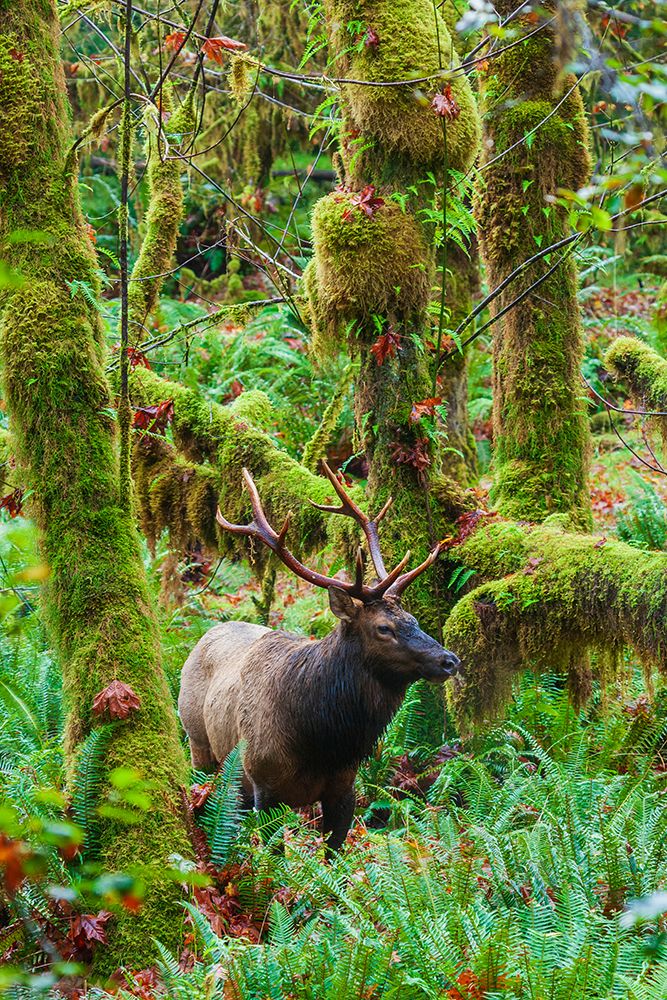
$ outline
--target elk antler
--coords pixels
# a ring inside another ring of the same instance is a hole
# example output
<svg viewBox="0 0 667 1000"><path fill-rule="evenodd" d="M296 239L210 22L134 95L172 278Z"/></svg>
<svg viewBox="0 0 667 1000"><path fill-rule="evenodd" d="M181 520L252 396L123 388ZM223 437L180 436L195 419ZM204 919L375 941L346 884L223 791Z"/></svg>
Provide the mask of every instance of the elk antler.
<svg viewBox="0 0 667 1000"><path fill-rule="evenodd" d="M384 563L380 548L378 532L378 525L393 503L393 497L389 498L375 518L369 518L358 506L345 490L335 474L326 462L322 462L323 468L341 502L341 506L322 505L309 500L312 506L321 511L329 513L346 515L354 519L361 527L367 540L369 551L377 575L380 582L388 576Z"/></svg>
<svg viewBox="0 0 667 1000"><path fill-rule="evenodd" d="M357 553L355 579L353 583L326 576L306 567L286 547L285 540L291 521L291 513L287 515L280 531L276 532L269 522L264 512L256 485L247 469L243 469L243 477L250 496L254 520L249 525L236 525L226 520L218 507L216 521L227 531L256 539L266 544L295 575L316 586L328 589L335 587L366 603L377 601L385 594L399 597L408 585L435 561L440 551L439 543L423 563L408 573L403 573L410 556L410 550L392 571L387 573L380 551L377 525L387 512L392 501L387 502L375 519L369 519L346 493L326 463L325 470L341 501L341 507L312 504L318 509L328 512L345 514L355 518L361 524L367 539L373 562L380 578L377 584L370 586L363 584L363 561L361 549Z"/></svg>

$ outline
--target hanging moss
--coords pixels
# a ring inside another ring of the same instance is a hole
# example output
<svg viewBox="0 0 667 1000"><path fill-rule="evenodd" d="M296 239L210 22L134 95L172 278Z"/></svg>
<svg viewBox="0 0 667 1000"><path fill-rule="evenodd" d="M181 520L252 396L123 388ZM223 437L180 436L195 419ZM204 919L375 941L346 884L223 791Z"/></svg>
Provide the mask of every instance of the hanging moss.
<svg viewBox="0 0 667 1000"><path fill-rule="evenodd" d="M369 82L363 85L344 85L348 137L360 133L360 139L351 138L344 152L349 172L376 184L396 178L400 184L425 177L428 170L441 176L444 163L442 121L431 107L431 99L445 82L439 68L456 69L458 62L446 24L430 0L326 0L324 5L334 50L339 54L333 67L337 76ZM447 149L449 166L456 170L466 170L475 155L479 141L479 119L471 89L464 73L447 76L453 97L461 110L457 118L447 123ZM373 86L369 84L432 76L431 82L400 86ZM349 32L349 22L361 22L363 27L358 37ZM364 36L370 31L378 41L365 44Z"/></svg>
<svg viewBox="0 0 667 1000"><path fill-rule="evenodd" d="M131 336L140 337L145 321L156 306L164 274L169 270L175 249L183 212L183 194L181 182L183 163L177 154L181 146L187 147L192 141L196 124L193 94L189 95L177 110L171 113L173 99L166 86L162 90L161 104L162 112L160 132L151 132L147 146L149 203L140 254L133 268L128 293Z"/></svg>
<svg viewBox="0 0 667 1000"><path fill-rule="evenodd" d="M596 650L598 666L602 673L619 665L624 645L633 649L648 671L655 667L667 673L667 644L663 619L667 610L667 558L664 553L647 553L618 542L570 532L565 518L554 516L538 527L497 521L477 531L451 554L462 564L476 572L472 582L481 584L459 601L447 622L444 642L460 656L466 672L454 695L460 719L480 721L496 715L510 699L514 674L530 665L539 670L563 669L569 676L580 699L587 694L588 651Z"/></svg>
<svg viewBox="0 0 667 1000"><path fill-rule="evenodd" d="M583 351L577 295L577 273L572 259L566 261L534 294L512 309L494 328L494 501L506 516L540 520L556 511L572 512L581 526L590 524L588 481L589 432L579 374ZM589 178L588 134L581 96L576 88L566 97L576 80L558 64L554 30L546 29L493 60L490 71L482 77L486 107L483 171L484 183L477 206L481 247L492 289L529 257L568 233L566 211L547 200L561 187L578 190ZM498 298L493 309L505 307L555 262L551 259L533 266ZM518 31L529 31L534 27L530 13L514 20ZM503 0L498 12L508 14L513 7Z"/></svg>
<svg viewBox="0 0 667 1000"><path fill-rule="evenodd" d="M319 426L304 448L302 463L310 472L317 472L321 461L326 460L328 448L331 444L347 398L350 392L354 372L353 365L349 364L343 373L338 383L330 401L326 408Z"/></svg>
<svg viewBox="0 0 667 1000"><path fill-rule="evenodd" d="M22 82L0 68L0 105L4 119L0 147L0 257L27 279L21 288L0 291L1 344L5 391L16 448L31 490L30 509L39 526L44 557L52 572L44 600L47 621L61 662L68 709L65 753L71 771L78 744L98 721L92 714L93 697L116 677L133 686L142 707L114 732L107 755L108 767L133 766L154 786L153 807L132 827L108 819L102 827L101 862L106 870L129 870L141 865L148 893L139 915L120 910L109 928L110 946L99 951L98 971L110 972L123 963L137 969L153 963L153 936L178 948L182 918L179 887L164 876L172 852L190 853L177 787L188 778L170 696L161 670L158 632L134 526L119 504L119 484L109 392L102 365L102 332L98 314L83 294L72 295L68 282L81 281L97 292L95 255L82 223L74 177L64 168L71 140L59 52L60 32L54 4L45 0L18 0L2 6L1 68L15 62ZM39 231L39 240L17 242L12 232Z"/></svg>
<svg viewBox="0 0 667 1000"><path fill-rule="evenodd" d="M305 282L315 326L313 344L316 353L325 354L339 347L346 332L376 338L379 331L372 321L373 316L409 321L424 312L429 299L433 275L432 255L423 230L412 215L403 212L397 203L386 200L369 218L356 204L353 196L338 191L317 201L313 215L314 260L309 266Z"/></svg>
<svg viewBox="0 0 667 1000"><path fill-rule="evenodd" d="M182 508L192 504L191 524L212 549L217 529L216 551L232 558L249 551L247 541L216 528L212 519L205 535L205 506L210 500L208 490L215 481L218 490L216 501L227 519L237 523L247 523L252 517L248 493L243 487L242 468L247 467L255 479L268 517L274 525L281 526L288 513L294 514L288 543L296 553L321 549L326 541L326 519L307 502L309 498L322 503L332 494L327 480L313 474L277 447L270 437L256 426L266 420L268 400L262 392L244 392L228 406L210 403L197 393L178 384L164 380L151 371L138 367L131 373L130 390L134 405L151 405L166 399L174 400L174 441L188 462L183 462L163 447L156 455L168 455L167 478L161 480L160 463L152 465L152 455L134 451L141 471L137 470L139 496L147 498L141 509L148 524L170 529L177 539ZM210 477L204 470L196 470L195 482L200 493L197 500L188 499L189 482L183 484L183 475L193 462L209 461L212 469ZM263 548L252 548L253 559L261 572L269 553Z"/></svg>
<svg viewBox="0 0 667 1000"><path fill-rule="evenodd" d="M136 441L133 453L133 469L136 499L142 531L153 550L163 530L169 529L171 549L184 553L198 541L211 550L216 547L215 515L218 501L218 477L213 469L186 462L163 438L152 435L145 435Z"/></svg>

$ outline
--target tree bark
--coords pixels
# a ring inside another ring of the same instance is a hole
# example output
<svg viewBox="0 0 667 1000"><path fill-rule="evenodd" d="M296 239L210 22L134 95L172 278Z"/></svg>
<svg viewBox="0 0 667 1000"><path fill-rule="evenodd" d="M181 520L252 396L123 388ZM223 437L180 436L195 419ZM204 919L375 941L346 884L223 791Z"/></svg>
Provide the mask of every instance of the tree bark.
<svg viewBox="0 0 667 1000"><path fill-rule="evenodd" d="M591 524L588 482L589 436L585 399L579 378L583 349L577 294L577 274L574 261L569 257L534 291L494 326L494 501L503 515L539 521L555 512L570 512L583 528ZM567 211L551 202L559 187L577 191L589 177L588 133L582 100L573 76L562 71L553 28L546 28L494 59L483 80L482 91L485 108L481 190L478 201L479 236L490 288L495 288L519 265L568 233ZM494 303L498 311L524 291L556 261L553 254L512 283ZM513 20L516 31L534 31L534 14L529 11ZM501 0L496 10L503 16L514 10L513 0ZM554 7L546 3L545 17Z"/></svg>
<svg viewBox="0 0 667 1000"><path fill-rule="evenodd" d="M100 316L93 300L98 291L95 254L84 227L78 202L75 161L67 154L71 141L65 86L59 58L59 26L54 0L14 0L0 4L0 184L1 188L0 255L24 277L22 287L2 291L2 353L6 397L18 453L33 494L30 507L38 524L51 577L44 600L47 619L62 666L68 711L65 747L69 775L76 770L77 747L99 720L92 712L93 697L115 679L132 686L142 706L115 730L107 757L107 767L132 766L153 786L151 808L131 827L109 819L103 823L100 859L105 870L141 870L147 893L139 915L120 908L110 929L110 946L97 950L97 972L111 972L120 965L139 969L154 961L153 936L174 949L178 945L182 920L179 886L164 876L172 852L190 853L179 792L188 775L170 696L160 664L159 636L132 515L119 503L119 473L113 410L103 367L104 353Z"/></svg>

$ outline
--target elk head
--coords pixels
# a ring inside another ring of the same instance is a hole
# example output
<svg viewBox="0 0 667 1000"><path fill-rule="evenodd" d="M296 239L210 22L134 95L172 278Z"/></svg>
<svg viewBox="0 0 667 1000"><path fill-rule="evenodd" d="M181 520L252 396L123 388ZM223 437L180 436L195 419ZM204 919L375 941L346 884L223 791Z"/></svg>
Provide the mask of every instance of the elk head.
<svg viewBox="0 0 667 1000"><path fill-rule="evenodd" d="M407 586L434 563L441 551L441 544L437 544L422 563L410 571L404 572L410 558L409 550L395 568L387 572L380 549L378 527L393 502L390 498L375 518L369 518L348 494L327 464L323 463L324 470L340 501L339 507L312 503L320 511L352 517L360 525L365 537L378 581L368 585L364 583L364 561L361 547L357 554L355 580L351 582L325 576L303 565L284 544L292 518L288 515L280 531L276 532L266 518L255 483L247 469L243 469L243 475L251 500L254 521L247 525L235 525L227 521L218 509L216 519L221 526L230 532L255 538L268 546L295 575L314 585L327 589L331 611L341 621L343 631L359 643L364 661L378 674L406 685L420 678L441 682L459 671L460 660L423 631L414 617L402 608L401 597Z"/></svg>

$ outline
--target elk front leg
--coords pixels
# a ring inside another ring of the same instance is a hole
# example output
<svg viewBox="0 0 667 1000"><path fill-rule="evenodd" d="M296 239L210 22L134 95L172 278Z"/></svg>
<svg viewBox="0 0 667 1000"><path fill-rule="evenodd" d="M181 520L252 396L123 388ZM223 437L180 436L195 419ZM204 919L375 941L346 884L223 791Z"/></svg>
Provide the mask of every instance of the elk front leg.
<svg viewBox="0 0 667 1000"><path fill-rule="evenodd" d="M328 796L322 799L322 824L324 836L329 835L326 845L326 852L328 857L339 849L345 840L353 819L356 802L356 798L353 784L338 795Z"/></svg>

